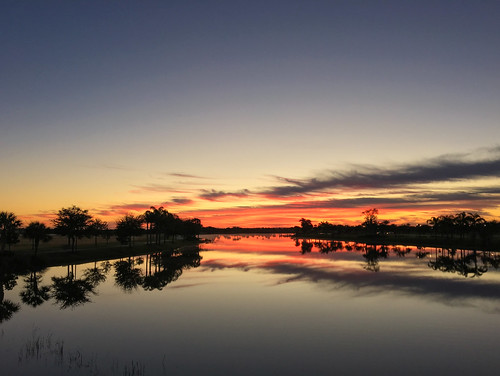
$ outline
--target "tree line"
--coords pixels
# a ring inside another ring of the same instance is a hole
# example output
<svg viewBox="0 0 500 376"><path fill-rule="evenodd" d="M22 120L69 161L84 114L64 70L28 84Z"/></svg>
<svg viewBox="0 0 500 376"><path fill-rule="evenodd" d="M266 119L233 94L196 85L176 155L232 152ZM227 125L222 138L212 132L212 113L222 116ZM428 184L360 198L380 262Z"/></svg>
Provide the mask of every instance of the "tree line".
<svg viewBox="0 0 500 376"><path fill-rule="evenodd" d="M113 233L121 244L133 245L135 237L145 233L147 237L147 244L159 244L164 243L169 239L174 240L177 236L181 236L185 239L194 239L200 234L202 227L201 221L197 218L187 219L182 219L177 215L169 212L162 207L157 208L153 206L142 214L138 215L127 214L117 221L115 230L111 230L107 222L91 216L87 210L74 205L59 210L51 222L54 227L49 227L38 221L32 221L25 227L13 212L0 211L0 246L2 252L10 250L12 245L18 243L21 235L31 240L32 250L37 253L40 242L49 242L52 238L51 233L67 237L67 246L73 251L77 250L79 238L94 238L96 247L98 238L102 237L108 242Z"/></svg>
<svg viewBox="0 0 500 376"><path fill-rule="evenodd" d="M476 241L478 239L485 243L490 242L495 234L500 234L500 222L495 220L487 221L477 213L467 212L461 212L454 214L434 216L429 219L423 224L412 225L408 224L397 225L393 224L386 220L381 221L378 217L379 211L375 207L362 212L363 217L363 221L360 225L354 226L332 224L326 221L322 221L315 226L310 219L302 218L299 221L301 226L296 226L294 231L296 236L320 237L332 237L343 234L358 235L370 237L383 237L389 235L425 235L438 238Z"/></svg>

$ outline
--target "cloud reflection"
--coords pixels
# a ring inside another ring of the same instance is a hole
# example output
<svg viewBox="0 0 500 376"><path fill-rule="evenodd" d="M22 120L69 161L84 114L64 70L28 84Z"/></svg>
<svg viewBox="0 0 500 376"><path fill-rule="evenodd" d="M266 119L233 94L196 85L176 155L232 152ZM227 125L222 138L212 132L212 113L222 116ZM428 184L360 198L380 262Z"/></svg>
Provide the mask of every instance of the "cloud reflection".
<svg viewBox="0 0 500 376"><path fill-rule="evenodd" d="M394 254L381 261L381 273L369 272L362 268L366 261L363 257L363 251L348 251L344 248L328 254L320 254L315 246L312 252L304 255L300 254L300 249L295 247L292 239L279 237L269 238L243 237L235 245L231 238L220 238L213 244L209 245L210 249L222 251L224 256L213 255L209 251L201 267L211 270L217 269L234 268L247 271L260 270L283 276L277 283L280 284L300 281L314 283L323 288L344 290L356 296L376 296L382 294L399 294L418 297L449 305L470 306L494 313L500 313L500 281L497 270L490 270L488 278L474 279L466 279L455 274L434 271L428 266L429 258L419 260L409 250L406 257L399 257Z"/></svg>

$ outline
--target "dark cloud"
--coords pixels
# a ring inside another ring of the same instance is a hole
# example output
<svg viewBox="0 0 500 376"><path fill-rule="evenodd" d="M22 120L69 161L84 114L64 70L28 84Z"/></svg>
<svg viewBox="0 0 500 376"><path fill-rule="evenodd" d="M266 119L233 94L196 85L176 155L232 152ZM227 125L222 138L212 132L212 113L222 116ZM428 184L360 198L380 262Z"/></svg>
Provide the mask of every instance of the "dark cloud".
<svg viewBox="0 0 500 376"><path fill-rule="evenodd" d="M304 201L290 205L309 207L333 207L344 208L360 206L386 204L418 204L441 201L479 201L488 199L499 200L496 195L500 193L500 187L466 189L456 192L447 192L441 193L432 189L428 189L424 191L415 191L412 186L421 184L466 181L470 179L487 178L500 178L500 146L487 149L480 149L468 154L445 155L418 163L383 168L369 165L357 165L346 171L328 171L320 176L307 179L293 179L280 176L272 176L278 181L285 184L266 188L252 192L247 189L232 192L211 190L203 190L199 197L208 200L216 200L228 197L246 197L252 195L265 197L271 199L297 199L301 197ZM373 197L362 195L356 198L321 201L313 202L305 199L309 196L346 189L351 190L385 190L384 197ZM398 194L404 196L399 198L391 197ZM478 155L484 159L478 160Z"/></svg>
<svg viewBox="0 0 500 376"><path fill-rule="evenodd" d="M193 200L186 198L173 198L172 201L173 203L178 204L188 204L193 202Z"/></svg>
<svg viewBox="0 0 500 376"><path fill-rule="evenodd" d="M388 196L378 197L362 196L354 198L342 199L316 200L308 200L287 204L286 206L292 208L308 209L321 208L351 208L372 206L398 208L406 208L440 204L445 206L448 202L451 206L455 206L459 203L468 203L471 207L477 205L482 208L487 201L489 206L494 205L500 205L500 189L478 189L469 191L436 193L434 192L427 192L420 194L411 194L400 197L394 197ZM273 208L280 207L283 205L272 205L265 208Z"/></svg>
<svg viewBox="0 0 500 376"><path fill-rule="evenodd" d="M244 189L240 191L236 192L232 192L218 191L211 189L213 190L202 190L202 193L198 196L201 198L207 200L214 201L228 197L245 197L251 195L251 193L248 189Z"/></svg>
<svg viewBox="0 0 500 376"><path fill-rule="evenodd" d="M455 156L453 160L449 155L425 161L420 164L413 164L397 166L392 168L383 168L371 166L356 166L349 171L342 172L336 171L329 171L325 177L305 179L301 180L280 178L280 180L290 183L289 185L277 186L264 191L264 194L277 197L306 194L331 189L347 188L360 189L377 189L437 182L448 182L481 178L500 177L500 157L476 161L468 161L462 156Z"/></svg>

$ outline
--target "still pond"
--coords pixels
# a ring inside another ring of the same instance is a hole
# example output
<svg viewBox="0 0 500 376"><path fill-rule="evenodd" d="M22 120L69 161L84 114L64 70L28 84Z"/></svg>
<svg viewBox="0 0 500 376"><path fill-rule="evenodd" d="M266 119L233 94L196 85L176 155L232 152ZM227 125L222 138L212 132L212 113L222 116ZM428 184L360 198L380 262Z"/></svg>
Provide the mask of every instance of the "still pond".
<svg viewBox="0 0 500 376"><path fill-rule="evenodd" d="M216 236L211 243L201 244L199 252L148 255L105 262L49 268L38 272L18 276L3 272L0 282L0 359L3 375L369 375L491 375L498 374L498 352L500 348L500 254L446 249L383 246L321 241L298 241L285 236L245 236Z"/></svg>

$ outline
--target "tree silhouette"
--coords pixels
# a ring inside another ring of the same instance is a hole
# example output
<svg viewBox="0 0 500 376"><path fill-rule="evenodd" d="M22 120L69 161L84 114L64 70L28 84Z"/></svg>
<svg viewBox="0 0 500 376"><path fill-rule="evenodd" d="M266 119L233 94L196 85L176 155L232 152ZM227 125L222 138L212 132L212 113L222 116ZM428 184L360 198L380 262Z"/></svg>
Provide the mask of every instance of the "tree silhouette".
<svg viewBox="0 0 500 376"><path fill-rule="evenodd" d="M378 215L379 211L375 208L371 208L364 211L362 213L364 217L364 222L363 220L362 226L366 228L368 232L372 234L376 234L377 233L378 225L379 225L378 220Z"/></svg>
<svg viewBox="0 0 500 376"><path fill-rule="evenodd" d="M19 229L23 223L19 220L18 220L15 214L11 212L2 211L0 214L0 236L1 252L5 251L7 244L10 252L10 245L17 243L19 240Z"/></svg>
<svg viewBox="0 0 500 376"><path fill-rule="evenodd" d="M48 229L44 224L37 221L33 221L25 228L25 232L24 236L32 241L32 249L36 255L38 250L40 241L47 242L52 238L48 234Z"/></svg>
<svg viewBox="0 0 500 376"><path fill-rule="evenodd" d="M136 216L129 214L120 219L117 223L116 230L117 240L123 244L127 244L132 248L134 237L140 235L142 231L142 223L143 221L142 216Z"/></svg>
<svg viewBox="0 0 500 376"><path fill-rule="evenodd" d="M104 237L109 229L108 227L108 223L99 219L92 219L89 221L88 228L88 232L90 236L94 236L95 247L97 247L97 240L99 236Z"/></svg>
<svg viewBox="0 0 500 376"><path fill-rule="evenodd" d="M77 245L78 239L82 237L86 233L91 217L88 213L88 210L83 210L76 206L73 206L68 208L64 208L58 211L57 216L53 221L56 231L68 238L68 245L74 253L77 249Z"/></svg>
<svg viewBox="0 0 500 376"><path fill-rule="evenodd" d="M314 227L310 219L301 218L299 222L300 222L301 226L301 232L302 234L306 234L310 233L313 229Z"/></svg>
<svg viewBox="0 0 500 376"><path fill-rule="evenodd" d="M184 221L184 238L187 239L196 239L199 235L200 234L202 229L202 225L200 219L196 218L192 218L194 219L189 219Z"/></svg>

